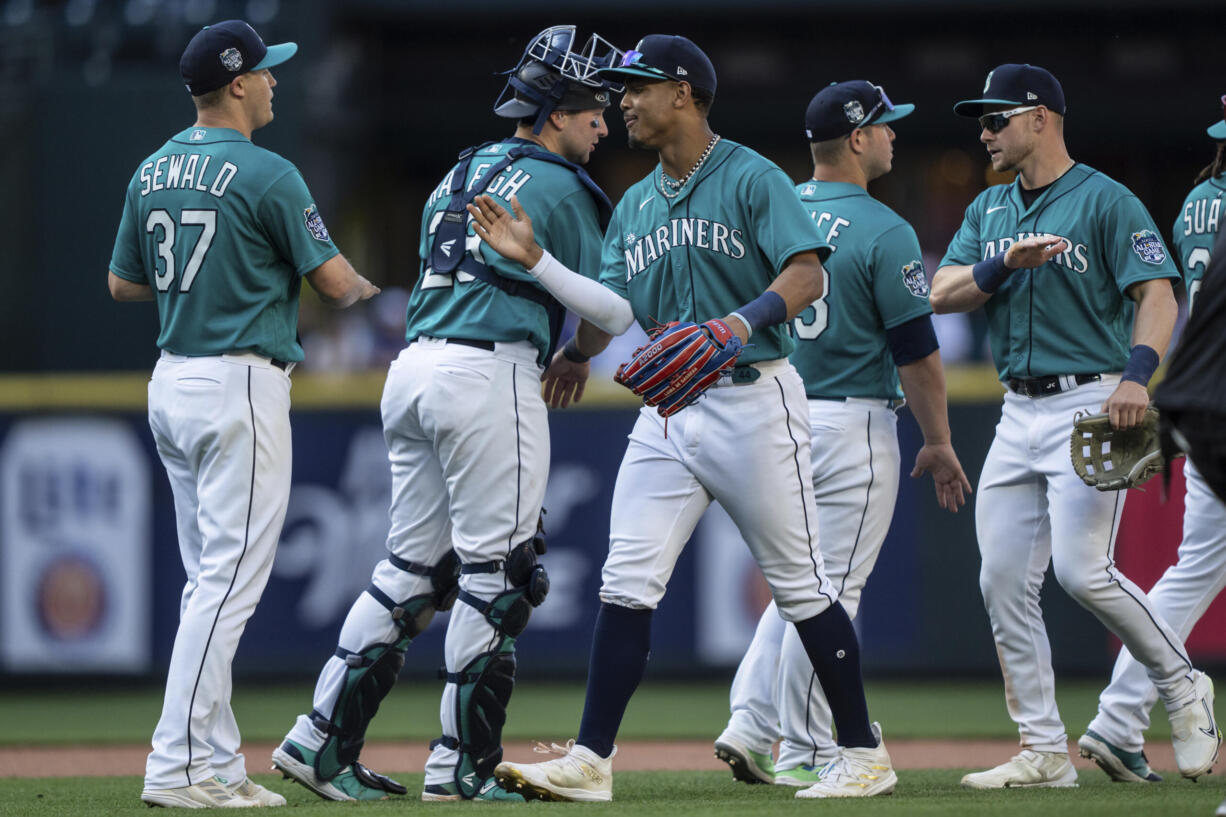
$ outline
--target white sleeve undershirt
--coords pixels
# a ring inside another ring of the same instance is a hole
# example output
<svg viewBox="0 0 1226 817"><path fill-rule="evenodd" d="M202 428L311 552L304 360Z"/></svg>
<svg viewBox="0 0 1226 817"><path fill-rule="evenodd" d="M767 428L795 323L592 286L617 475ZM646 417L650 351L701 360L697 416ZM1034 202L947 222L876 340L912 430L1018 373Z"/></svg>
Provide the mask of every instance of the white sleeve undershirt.
<svg viewBox="0 0 1226 817"><path fill-rule="evenodd" d="M540 261L528 271L545 289L567 308L601 329L614 335L622 335L634 321L630 302L609 288L570 269L556 259L548 251L543 251Z"/></svg>

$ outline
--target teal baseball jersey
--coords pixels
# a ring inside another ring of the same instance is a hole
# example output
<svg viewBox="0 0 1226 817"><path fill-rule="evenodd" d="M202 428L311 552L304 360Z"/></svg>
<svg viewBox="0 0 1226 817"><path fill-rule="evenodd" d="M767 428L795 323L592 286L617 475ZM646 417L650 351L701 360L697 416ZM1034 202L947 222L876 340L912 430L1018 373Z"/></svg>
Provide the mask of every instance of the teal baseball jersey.
<svg viewBox="0 0 1226 817"><path fill-rule="evenodd" d="M302 176L290 161L258 146L233 129L192 127L176 135L141 164L129 184L109 269L120 279L153 287L160 320L159 348L179 355L202 356L248 351L284 361L302 361L303 355L297 336L301 277L338 254Z"/></svg>
<svg viewBox="0 0 1226 817"><path fill-rule="evenodd" d="M1226 176L1218 176L1206 180L1194 188L1186 198L1172 230L1173 244L1188 293L1189 309L1193 307L1212 254L1213 248L1223 216L1223 198L1226 193Z"/></svg>
<svg viewBox="0 0 1226 817"><path fill-rule="evenodd" d="M898 374L885 331L932 312L920 247L914 229L892 210L869 195L865 189L851 183L810 181L795 186L801 200L826 242L835 248L825 263L823 297L792 320L797 346L790 359L801 375L809 397L853 397L894 399L902 397Z"/></svg>
<svg viewBox="0 0 1226 817"><path fill-rule="evenodd" d="M429 264L434 235L449 201L449 187L459 164L446 175L426 202L422 218L419 250L421 261L420 276L408 303L405 340L411 341L419 335L500 342L529 341L540 350L540 361L545 364L550 342L550 329L546 310L537 303L507 293L460 270L447 274L436 273ZM599 271L601 232L595 198L570 168L529 156L516 160L490 182L484 191L511 212L510 196L514 195L532 220L536 241L564 265L593 279ZM479 240L468 216L466 247L456 249L470 254L496 274L541 289L524 267L503 257ZM468 167L468 189L502 158L510 147L526 144L525 140L512 138L490 145L475 153Z"/></svg>
<svg viewBox="0 0 1226 817"><path fill-rule="evenodd" d="M824 259L830 249L795 194L791 181L776 165L745 146L721 138L699 170L673 199L661 192L661 166L629 188L617 206L604 240L600 281L629 300L636 319L645 330L674 320L700 323L726 315L762 294L795 253L817 250ZM743 364L785 357L795 348L785 324L756 331L738 361Z"/></svg>
<svg viewBox="0 0 1226 817"><path fill-rule="evenodd" d="M973 201L939 266L975 264L1008 249L1013 242L1038 234L1054 234L1068 241L1067 249L1039 268L1016 270L985 304L991 347L1000 378L1120 372L1129 358L1135 304L1124 293L1132 284L1155 279L1180 277L1147 210L1130 190L1080 162L1045 190L1027 209L1019 193L1020 181L988 188Z"/></svg>

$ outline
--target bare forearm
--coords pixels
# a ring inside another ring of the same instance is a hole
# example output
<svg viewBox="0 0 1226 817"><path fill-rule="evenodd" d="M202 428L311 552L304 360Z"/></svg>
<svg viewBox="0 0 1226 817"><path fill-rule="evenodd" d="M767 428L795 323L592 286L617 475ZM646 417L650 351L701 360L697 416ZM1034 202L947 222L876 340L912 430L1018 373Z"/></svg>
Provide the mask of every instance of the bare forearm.
<svg viewBox="0 0 1226 817"><path fill-rule="evenodd" d="M112 272L108 270L108 286L113 299L120 302L153 301L153 288L146 284L138 284L119 277Z"/></svg>
<svg viewBox="0 0 1226 817"><path fill-rule="evenodd" d="M920 427L926 444L950 443L951 438L944 373L938 349L922 359L899 367L901 385L908 404Z"/></svg>
<svg viewBox="0 0 1226 817"><path fill-rule="evenodd" d="M612 334L585 320L581 320L576 332L576 343L580 352L585 356L593 357L601 353L607 347L613 336Z"/></svg>
<svg viewBox="0 0 1226 817"><path fill-rule="evenodd" d="M823 268L815 253L809 252L794 256L767 289L783 297L787 310L787 320L793 318L821 297L823 293Z"/></svg>
<svg viewBox="0 0 1226 817"><path fill-rule="evenodd" d="M979 287L973 276L973 266L969 265L940 267L932 279L929 300L934 312L941 314L972 311L987 302L991 297L991 293L985 292Z"/></svg>

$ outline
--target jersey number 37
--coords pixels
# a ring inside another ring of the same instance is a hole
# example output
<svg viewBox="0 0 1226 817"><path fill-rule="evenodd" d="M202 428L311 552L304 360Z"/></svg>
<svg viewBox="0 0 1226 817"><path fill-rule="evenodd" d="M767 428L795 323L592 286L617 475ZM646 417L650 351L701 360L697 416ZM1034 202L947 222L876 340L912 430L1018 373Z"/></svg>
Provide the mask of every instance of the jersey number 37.
<svg viewBox="0 0 1226 817"><path fill-rule="evenodd" d="M178 222L166 209L154 209L149 212L145 225L146 232L154 236L157 254L160 260L154 277L158 292L166 292L170 290L178 269L175 248L176 235L180 226L202 228L192 246L185 254L187 259L182 271L179 292L188 293L201 268L216 234L217 210L184 209L180 212Z"/></svg>

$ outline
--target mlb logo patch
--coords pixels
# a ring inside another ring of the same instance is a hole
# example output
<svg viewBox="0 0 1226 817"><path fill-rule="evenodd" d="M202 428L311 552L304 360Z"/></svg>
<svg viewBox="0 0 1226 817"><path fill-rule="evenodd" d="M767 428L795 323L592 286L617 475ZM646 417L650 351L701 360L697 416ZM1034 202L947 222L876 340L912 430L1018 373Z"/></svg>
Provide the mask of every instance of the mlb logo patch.
<svg viewBox="0 0 1226 817"><path fill-rule="evenodd" d="M222 64L227 71L236 72L242 67L243 63L242 53L236 48L231 47L220 53L219 57Z"/></svg>
<svg viewBox="0 0 1226 817"><path fill-rule="evenodd" d="M813 195L816 191L816 186L812 184L807 184L802 191L802 195Z"/></svg>
<svg viewBox="0 0 1226 817"><path fill-rule="evenodd" d="M304 219L306 227L314 238L321 241L329 241L330 237L329 233L316 206L313 204L304 210Z"/></svg>
<svg viewBox="0 0 1226 817"><path fill-rule="evenodd" d="M189 141L193 142L200 141L206 138L207 134L207 131L202 129L196 129L190 134Z"/></svg>
<svg viewBox="0 0 1226 817"><path fill-rule="evenodd" d="M929 294L929 286L926 278L922 261L917 259L904 266L901 271L904 284L913 296L921 298L927 298Z"/></svg>
<svg viewBox="0 0 1226 817"><path fill-rule="evenodd" d="M1133 250L1144 262L1155 265L1161 265L1166 259L1166 253L1159 237L1152 230L1145 229L1131 234L1131 245Z"/></svg>

